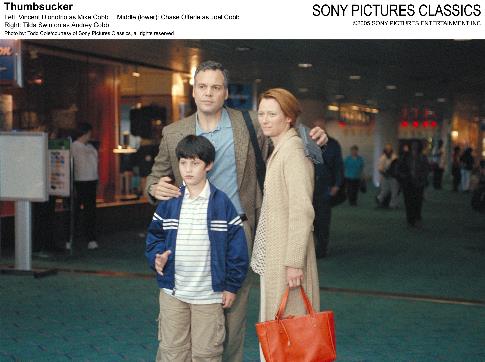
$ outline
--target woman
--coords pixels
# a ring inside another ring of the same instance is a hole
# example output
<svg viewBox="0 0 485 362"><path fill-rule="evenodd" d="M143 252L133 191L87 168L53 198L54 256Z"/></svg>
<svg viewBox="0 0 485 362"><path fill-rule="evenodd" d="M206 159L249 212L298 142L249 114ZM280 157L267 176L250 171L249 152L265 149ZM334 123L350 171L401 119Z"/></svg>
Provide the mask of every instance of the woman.
<svg viewBox="0 0 485 362"><path fill-rule="evenodd" d="M283 89L277 88L266 91L261 95L258 110L258 120L265 135L270 137L274 145L274 150L268 161L264 189L264 195L260 218L256 234L254 250L251 265L253 270L260 275L261 285L261 298L260 321L273 320L283 294L288 286L292 288L286 310L286 314L301 315L306 313L303 301L297 288L302 284L312 303L315 310L319 310L319 286L312 228L314 217L312 201L314 182L314 172L312 162L305 157L303 144L293 126L301 111L297 100L291 93Z"/></svg>

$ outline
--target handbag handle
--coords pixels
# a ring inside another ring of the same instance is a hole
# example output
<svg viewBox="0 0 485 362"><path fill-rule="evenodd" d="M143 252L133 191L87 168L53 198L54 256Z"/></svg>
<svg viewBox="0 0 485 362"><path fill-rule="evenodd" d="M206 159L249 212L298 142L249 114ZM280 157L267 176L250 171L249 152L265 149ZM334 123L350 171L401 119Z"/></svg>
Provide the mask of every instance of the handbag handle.
<svg viewBox="0 0 485 362"><path fill-rule="evenodd" d="M275 317L276 320L282 319L285 311L289 295L290 288L288 287L287 286L285 293L284 293L279 307ZM311 315L315 314L315 312L309 299L302 286L300 286L300 293L302 298L304 302L307 313Z"/></svg>

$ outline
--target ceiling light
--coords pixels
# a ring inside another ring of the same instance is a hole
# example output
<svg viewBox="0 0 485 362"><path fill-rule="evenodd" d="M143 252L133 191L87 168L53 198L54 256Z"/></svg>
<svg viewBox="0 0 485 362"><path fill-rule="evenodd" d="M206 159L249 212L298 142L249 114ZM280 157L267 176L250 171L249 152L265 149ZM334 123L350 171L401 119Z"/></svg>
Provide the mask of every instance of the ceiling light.
<svg viewBox="0 0 485 362"><path fill-rule="evenodd" d="M351 80L360 80L361 78L361 76L359 75L350 75L349 78Z"/></svg>
<svg viewBox="0 0 485 362"><path fill-rule="evenodd" d="M420 92L416 92L415 95L417 97L423 97L424 95L424 93Z"/></svg>
<svg viewBox="0 0 485 362"><path fill-rule="evenodd" d="M389 90L396 90L397 88L397 86L395 85L386 85L386 89Z"/></svg>
<svg viewBox="0 0 485 362"><path fill-rule="evenodd" d="M345 98L345 96L341 94L337 94L335 97L336 100L339 100Z"/></svg>
<svg viewBox="0 0 485 362"><path fill-rule="evenodd" d="M308 88L304 88L305 87L301 88L298 88L298 91L301 93L306 93L310 90Z"/></svg>
<svg viewBox="0 0 485 362"><path fill-rule="evenodd" d="M255 78L255 83L261 83L262 81L262 79L258 78L256 80Z"/></svg>
<svg viewBox="0 0 485 362"><path fill-rule="evenodd" d="M459 132L455 130L451 132L451 137L454 139L458 138L459 134Z"/></svg>
<svg viewBox="0 0 485 362"><path fill-rule="evenodd" d="M133 73L132 71L132 76L135 77L140 77L141 75L138 71L134 71Z"/></svg>
<svg viewBox="0 0 485 362"><path fill-rule="evenodd" d="M439 103L445 103L446 102L446 98L438 98L437 101Z"/></svg>
<svg viewBox="0 0 485 362"><path fill-rule="evenodd" d="M300 68L307 69L312 67L313 65L310 63L299 63L298 66Z"/></svg>
<svg viewBox="0 0 485 362"><path fill-rule="evenodd" d="M339 107L335 105L329 105L328 108L329 111L338 111L339 109Z"/></svg>
<svg viewBox="0 0 485 362"><path fill-rule="evenodd" d="M251 49L250 47L242 46L238 46L240 47L236 47L235 50L239 52L243 52L250 51Z"/></svg>

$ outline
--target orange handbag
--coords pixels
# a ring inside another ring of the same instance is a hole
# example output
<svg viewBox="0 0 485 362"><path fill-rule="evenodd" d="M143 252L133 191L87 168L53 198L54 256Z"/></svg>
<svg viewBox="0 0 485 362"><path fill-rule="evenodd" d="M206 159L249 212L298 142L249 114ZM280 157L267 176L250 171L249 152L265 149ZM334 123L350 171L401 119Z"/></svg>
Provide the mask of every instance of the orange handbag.
<svg viewBox="0 0 485 362"><path fill-rule="evenodd" d="M334 361L336 358L336 350L334 316L332 311L315 312L302 286L300 287L301 294L307 311L307 315L297 316L291 316L283 317L289 294L289 287L285 292L282 299L274 320L262 322L256 324L256 330L266 362L321 362Z"/></svg>

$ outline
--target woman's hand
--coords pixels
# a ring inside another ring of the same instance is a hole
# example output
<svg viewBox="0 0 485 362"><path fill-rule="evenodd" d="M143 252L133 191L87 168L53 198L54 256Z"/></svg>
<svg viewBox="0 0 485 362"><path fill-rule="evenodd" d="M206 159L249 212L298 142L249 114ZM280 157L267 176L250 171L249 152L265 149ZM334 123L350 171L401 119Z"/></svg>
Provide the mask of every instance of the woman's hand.
<svg viewBox="0 0 485 362"><path fill-rule="evenodd" d="M287 282L290 288L296 288L301 286L302 285L303 275L303 270L298 268L287 267Z"/></svg>

